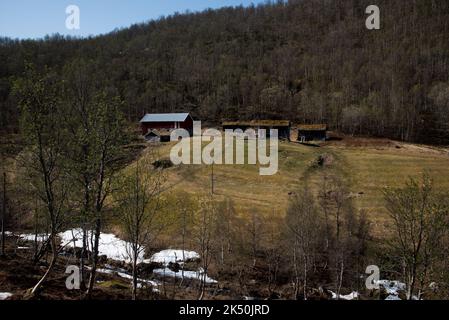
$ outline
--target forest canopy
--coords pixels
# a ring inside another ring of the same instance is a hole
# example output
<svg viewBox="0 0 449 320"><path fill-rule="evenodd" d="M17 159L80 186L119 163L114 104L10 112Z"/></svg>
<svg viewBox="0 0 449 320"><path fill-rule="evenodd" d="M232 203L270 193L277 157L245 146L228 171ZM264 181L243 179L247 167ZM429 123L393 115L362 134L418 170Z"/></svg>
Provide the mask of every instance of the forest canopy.
<svg viewBox="0 0 449 320"><path fill-rule="evenodd" d="M18 128L19 111L17 99L12 93L13 83L24 74L27 64L59 74L78 60L87 61L91 69L89 74L96 85L120 97L127 120L136 123L145 112L191 112L195 118L211 124L219 124L222 120L283 119L304 123L328 123L331 129L351 134L371 135L424 143L448 144L449 138L449 2L441 0L423 0L377 1L381 14L381 30L369 30L365 27L366 9L370 1L293 0L246 7L230 7L196 13L177 14L112 32L106 35L81 39L55 35L36 40L0 39L0 123L2 130L14 131Z"/></svg>

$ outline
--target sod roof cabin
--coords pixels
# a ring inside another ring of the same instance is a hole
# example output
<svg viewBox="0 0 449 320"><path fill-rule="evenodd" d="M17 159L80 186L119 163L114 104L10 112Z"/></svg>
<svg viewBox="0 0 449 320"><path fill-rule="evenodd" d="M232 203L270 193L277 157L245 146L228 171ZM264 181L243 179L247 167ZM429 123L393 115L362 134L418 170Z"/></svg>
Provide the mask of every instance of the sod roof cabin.
<svg viewBox="0 0 449 320"><path fill-rule="evenodd" d="M296 127L298 132L297 139L302 142L308 141L319 140L323 141L326 140L327 136L327 128L328 128L326 124L297 124Z"/></svg>

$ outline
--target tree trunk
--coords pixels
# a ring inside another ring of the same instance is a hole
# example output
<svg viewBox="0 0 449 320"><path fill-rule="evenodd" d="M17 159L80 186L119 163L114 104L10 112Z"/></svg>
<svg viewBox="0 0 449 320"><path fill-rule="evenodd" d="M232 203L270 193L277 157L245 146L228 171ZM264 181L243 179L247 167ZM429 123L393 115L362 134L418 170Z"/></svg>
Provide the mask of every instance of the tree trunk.
<svg viewBox="0 0 449 320"><path fill-rule="evenodd" d="M101 220L102 219L98 218L96 220L94 240L92 263L91 275L90 276L87 292L86 291L87 298L90 298L92 294L93 288L95 281L96 272L98 260L99 238L100 238L101 228Z"/></svg>
<svg viewBox="0 0 449 320"><path fill-rule="evenodd" d="M338 276L338 286L336 292L337 290L337 299L340 299L341 288L342 286L344 270L344 263L342 259L340 262L340 268Z"/></svg>
<svg viewBox="0 0 449 320"><path fill-rule="evenodd" d="M34 240L34 250L33 259L34 263L37 263L38 255L38 240L37 242L38 227L39 219L37 205L37 200L36 203L35 213L34 226L34 231L35 235Z"/></svg>
<svg viewBox="0 0 449 320"><path fill-rule="evenodd" d="M205 278L206 274L205 271L203 275L201 275L200 280L200 293L198 299L198 300L202 300L204 299L205 287Z"/></svg>
<svg viewBox="0 0 449 320"><path fill-rule="evenodd" d="M51 243L52 253L52 258L49 267L44 275L31 291L31 295L36 295L43 284L46 281L53 269L56 264L58 254L56 246L56 240L53 234L50 235L51 238L50 243Z"/></svg>
<svg viewBox="0 0 449 320"><path fill-rule="evenodd" d="M407 294L406 296L407 300L412 300L415 283L415 280L416 278L414 273L413 270L409 278L407 289Z"/></svg>
<svg viewBox="0 0 449 320"><path fill-rule="evenodd" d="M304 279L303 284L304 282L303 288L304 300L307 300L307 272L308 266L307 257L308 256L304 255Z"/></svg>
<svg viewBox="0 0 449 320"><path fill-rule="evenodd" d="M182 248L183 262L181 266L181 273L182 279L181 277L180 287L183 283L185 278L184 273L185 258L185 240L184 231L183 233L182 244Z"/></svg>
<svg viewBox="0 0 449 320"><path fill-rule="evenodd" d="M82 240L82 246L80 258L80 289L84 291L86 290L86 286L85 263L85 257L88 251L88 238L87 229L88 213L90 209L89 204L90 206L90 199L89 180L85 174L84 176L84 200L82 216L82 233L83 231ZM87 157L86 152L87 154L86 146L83 146L83 150L85 155L85 160Z"/></svg>
<svg viewBox="0 0 449 320"><path fill-rule="evenodd" d="M132 283L132 298L133 300L137 300L137 264L138 254L138 250L139 249L135 248L133 250L133 259L132 278L133 278Z"/></svg>
<svg viewBox="0 0 449 320"><path fill-rule="evenodd" d="M295 240L295 245L293 249L293 259L295 278L295 283L294 294L295 300L298 300L299 294L299 285L300 281L298 269L297 260L297 255L296 250L297 244L297 240Z"/></svg>
<svg viewBox="0 0 449 320"><path fill-rule="evenodd" d="M85 278L85 257L87 250L87 231L84 225L83 228L82 233L83 231L82 240L82 246L80 258L80 287L81 291L86 289ZM74 249L75 251L75 247L74 245Z"/></svg>

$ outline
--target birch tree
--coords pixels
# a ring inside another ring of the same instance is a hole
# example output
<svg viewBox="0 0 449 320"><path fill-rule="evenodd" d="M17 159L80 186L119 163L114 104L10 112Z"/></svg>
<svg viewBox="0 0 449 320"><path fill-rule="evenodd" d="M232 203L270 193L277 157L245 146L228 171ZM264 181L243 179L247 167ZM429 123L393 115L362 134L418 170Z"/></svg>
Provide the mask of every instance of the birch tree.
<svg viewBox="0 0 449 320"><path fill-rule="evenodd" d="M119 186L115 198L118 203L119 215L122 230L126 239L130 244L129 250L132 266L132 296L133 300L137 300L138 268L138 262L144 250L144 245L151 243L163 227L163 224L159 218L160 212L163 202L161 199L161 193L163 190L164 176L161 169L156 168L152 168L150 163L144 159L139 159L131 170L131 172L118 180Z"/></svg>
<svg viewBox="0 0 449 320"><path fill-rule="evenodd" d="M113 178L120 168L120 161L122 160L124 139L125 136L123 118L120 109L120 102L118 97L108 95L104 90L95 95L92 110L91 108L92 116L93 129L88 136L91 141L91 149L92 155L91 164L95 177L91 185L93 192L92 206L93 226L93 249L91 261L92 267L86 294L90 297L94 286L97 266L98 262L98 253L99 241L103 223L103 211L106 199L112 192L112 184Z"/></svg>
<svg viewBox="0 0 449 320"><path fill-rule="evenodd" d="M192 233L194 218L194 214L196 210L196 207L194 202L191 198L186 192L182 192L178 197L176 203L178 211L179 226L179 230L181 234L181 239L182 261L186 262L185 251L187 247L187 242L189 237ZM184 274L185 263L181 263L181 281L179 285L180 286L183 284L185 277L184 278L185 272Z"/></svg>
<svg viewBox="0 0 449 320"><path fill-rule="evenodd" d="M393 253L399 260L402 265L403 274L407 287L407 299L411 300L418 290L418 298L420 298L424 285L429 279L431 270L438 258L440 252L444 247L443 240L448 231L448 224L449 204L446 196L434 190L433 182L428 173L424 173L420 181L411 178L402 188L385 188L384 193L387 209L392 222L392 237L390 244Z"/></svg>
<svg viewBox="0 0 449 320"><path fill-rule="evenodd" d="M214 247L213 230L215 222L216 207L213 198L207 198L201 200L199 211L197 213L195 219L195 228L194 232L195 238L201 259L201 267L199 275L200 284L198 292L198 300L203 300L205 295L207 273L209 268L214 251Z"/></svg>
<svg viewBox="0 0 449 320"><path fill-rule="evenodd" d="M95 197L95 192L94 183L98 172L96 158L96 140L90 135L95 131L97 123L96 113L94 109L95 105L93 100L94 92L94 88L92 82L92 72L93 66L79 60L74 60L76 61L66 67L64 72L67 76L66 87L65 89L67 98L68 112L66 113L65 122L70 133L70 138L67 142L69 147L66 155L69 161L71 175L77 190L74 200L78 203L79 209L79 223L82 230L82 241L80 257L80 286L82 290L86 289L85 278L85 259L88 255L88 236L89 228L93 215L93 201Z"/></svg>
<svg viewBox="0 0 449 320"><path fill-rule="evenodd" d="M70 190L66 172L63 151L65 131L62 121L64 109L59 95L60 89L60 84L57 76L48 70L42 75L36 72L33 67L28 67L24 77L15 83L15 87L22 113L21 126L22 134L26 137L27 145L23 163L29 175L30 181L37 195L45 208L45 213L49 226L48 242L52 252L50 264L44 275L31 290L31 294L36 294L53 270L56 264L58 256L58 245L56 237L63 224L67 206L68 195Z"/></svg>
<svg viewBox="0 0 449 320"><path fill-rule="evenodd" d="M323 225L320 223L321 219L316 208L315 201L313 197L305 187L299 194L295 195L288 208L286 218L286 222L288 233L288 237L289 241L293 241L293 245L291 246L293 270L294 270L294 295L297 300L300 295L301 283L303 299L307 301L307 289L309 273L313 266L315 261L315 255L317 254L320 236L324 230Z"/></svg>

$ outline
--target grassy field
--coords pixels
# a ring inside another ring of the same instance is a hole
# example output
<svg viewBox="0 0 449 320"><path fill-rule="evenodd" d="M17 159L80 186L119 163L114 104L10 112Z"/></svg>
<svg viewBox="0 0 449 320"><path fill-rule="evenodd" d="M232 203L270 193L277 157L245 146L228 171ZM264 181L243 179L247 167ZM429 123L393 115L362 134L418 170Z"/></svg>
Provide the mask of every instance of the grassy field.
<svg viewBox="0 0 449 320"><path fill-rule="evenodd" d="M419 177L424 170L429 170L435 181L435 186L449 191L449 155L448 150L397 142L381 139L348 138L338 141L327 142L318 147L286 142L281 142L279 148L279 172L272 176L260 176L258 166L250 165L214 165L214 195L217 199L232 198L238 214L243 217L249 216L253 211L268 218L272 215L283 215L288 205L289 196L305 184L316 193L322 179L323 169L316 169L313 164L319 156L324 154L331 155L332 163L325 169L343 178L353 198L356 209L364 209L373 223L376 231L381 233L383 224L388 221L383 201L382 188L386 186L401 186L410 176ZM203 165L181 165L166 170L168 191L171 195L183 191L197 196L208 195L211 190L211 166ZM159 158L169 158L170 143L156 147ZM143 157L149 157L149 147L144 153Z"/></svg>

